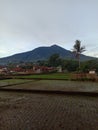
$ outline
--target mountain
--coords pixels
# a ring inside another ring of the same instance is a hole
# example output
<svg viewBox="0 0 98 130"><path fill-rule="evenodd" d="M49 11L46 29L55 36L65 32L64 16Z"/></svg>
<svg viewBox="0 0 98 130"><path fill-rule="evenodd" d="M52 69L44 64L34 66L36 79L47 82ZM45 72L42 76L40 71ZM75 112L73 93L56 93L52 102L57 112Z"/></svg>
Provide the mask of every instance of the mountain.
<svg viewBox="0 0 98 130"><path fill-rule="evenodd" d="M53 45L49 47L39 47L31 51L26 52L13 55L8 57L2 58L0 58L0 64L14 63L27 62L32 62L40 60L44 60L48 59L51 55L57 53L59 54L61 58L68 59L75 59L75 57L72 52L61 47L57 45ZM82 55L81 54L80 59L83 61L92 59L93 58L88 56Z"/></svg>

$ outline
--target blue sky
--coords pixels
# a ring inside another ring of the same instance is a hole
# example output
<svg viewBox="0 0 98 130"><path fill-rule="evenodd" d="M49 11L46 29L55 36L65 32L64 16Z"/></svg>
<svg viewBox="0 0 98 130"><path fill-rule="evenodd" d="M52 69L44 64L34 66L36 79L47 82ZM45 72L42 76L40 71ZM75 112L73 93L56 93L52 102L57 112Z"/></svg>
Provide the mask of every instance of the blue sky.
<svg viewBox="0 0 98 130"><path fill-rule="evenodd" d="M87 51L84 52L84 54L98 57L98 13L98 0L0 0L0 57L4 57L18 53L28 51L40 46L50 46L54 44L56 44L66 49L71 50L75 42L75 40L79 39L80 40L82 45L85 45Z"/></svg>

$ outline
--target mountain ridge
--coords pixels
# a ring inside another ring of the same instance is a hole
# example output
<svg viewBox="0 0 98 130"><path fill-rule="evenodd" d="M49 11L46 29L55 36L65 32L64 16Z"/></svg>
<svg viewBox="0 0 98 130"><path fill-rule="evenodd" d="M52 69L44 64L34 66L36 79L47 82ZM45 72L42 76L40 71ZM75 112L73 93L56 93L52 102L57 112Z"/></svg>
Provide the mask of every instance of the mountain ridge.
<svg viewBox="0 0 98 130"><path fill-rule="evenodd" d="M47 46L38 47L30 51L25 52L21 53L14 54L14 55L2 58L0 58L0 64L16 63L25 62L34 62L40 60L46 60L52 55L56 53L57 53L59 54L61 58L66 59L75 59L75 57L71 51L67 50L62 47L59 46L55 44L51 46L49 46L45 47ZM83 61L92 59L93 57L86 56L81 54L80 59Z"/></svg>

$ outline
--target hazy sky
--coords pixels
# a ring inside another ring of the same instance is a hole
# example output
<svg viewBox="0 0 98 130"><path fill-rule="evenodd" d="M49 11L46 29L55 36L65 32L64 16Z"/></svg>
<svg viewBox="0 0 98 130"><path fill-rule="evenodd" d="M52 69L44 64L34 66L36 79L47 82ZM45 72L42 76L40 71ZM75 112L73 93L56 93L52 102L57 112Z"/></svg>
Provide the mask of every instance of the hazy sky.
<svg viewBox="0 0 98 130"><path fill-rule="evenodd" d="M28 51L40 46L50 46L54 44L56 44L66 49L71 50L74 44L76 39L77 39L81 40L81 44L86 46L86 50L87 50L84 54L98 57L98 4L98 0L0 0L0 57L3 57L11 55L16 53Z"/></svg>

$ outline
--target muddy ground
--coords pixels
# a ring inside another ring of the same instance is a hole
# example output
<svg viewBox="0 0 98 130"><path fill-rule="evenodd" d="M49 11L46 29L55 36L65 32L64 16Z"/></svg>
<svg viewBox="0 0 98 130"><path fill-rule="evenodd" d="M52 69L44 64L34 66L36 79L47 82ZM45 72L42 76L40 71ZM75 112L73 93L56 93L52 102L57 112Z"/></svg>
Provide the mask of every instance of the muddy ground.
<svg viewBox="0 0 98 130"><path fill-rule="evenodd" d="M85 96L73 95L75 96L70 95L50 94L42 94L26 93L0 92L0 130L98 130L98 97Z"/></svg>
<svg viewBox="0 0 98 130"><path fill-rule="evenodd" d="M80 81L74 81L58 80L29 80L31 81L27 80L27 81L25 80L21 82L25 82L26 83L13 85L4 86L5 90L6 88L9 89L7 88L12 89L22 89L37 90L50 90L54 91L58 90L59 91L72 91L87 92L98 92L98 83L96 82L90 82L84 81L86 82Z"/></svg>

